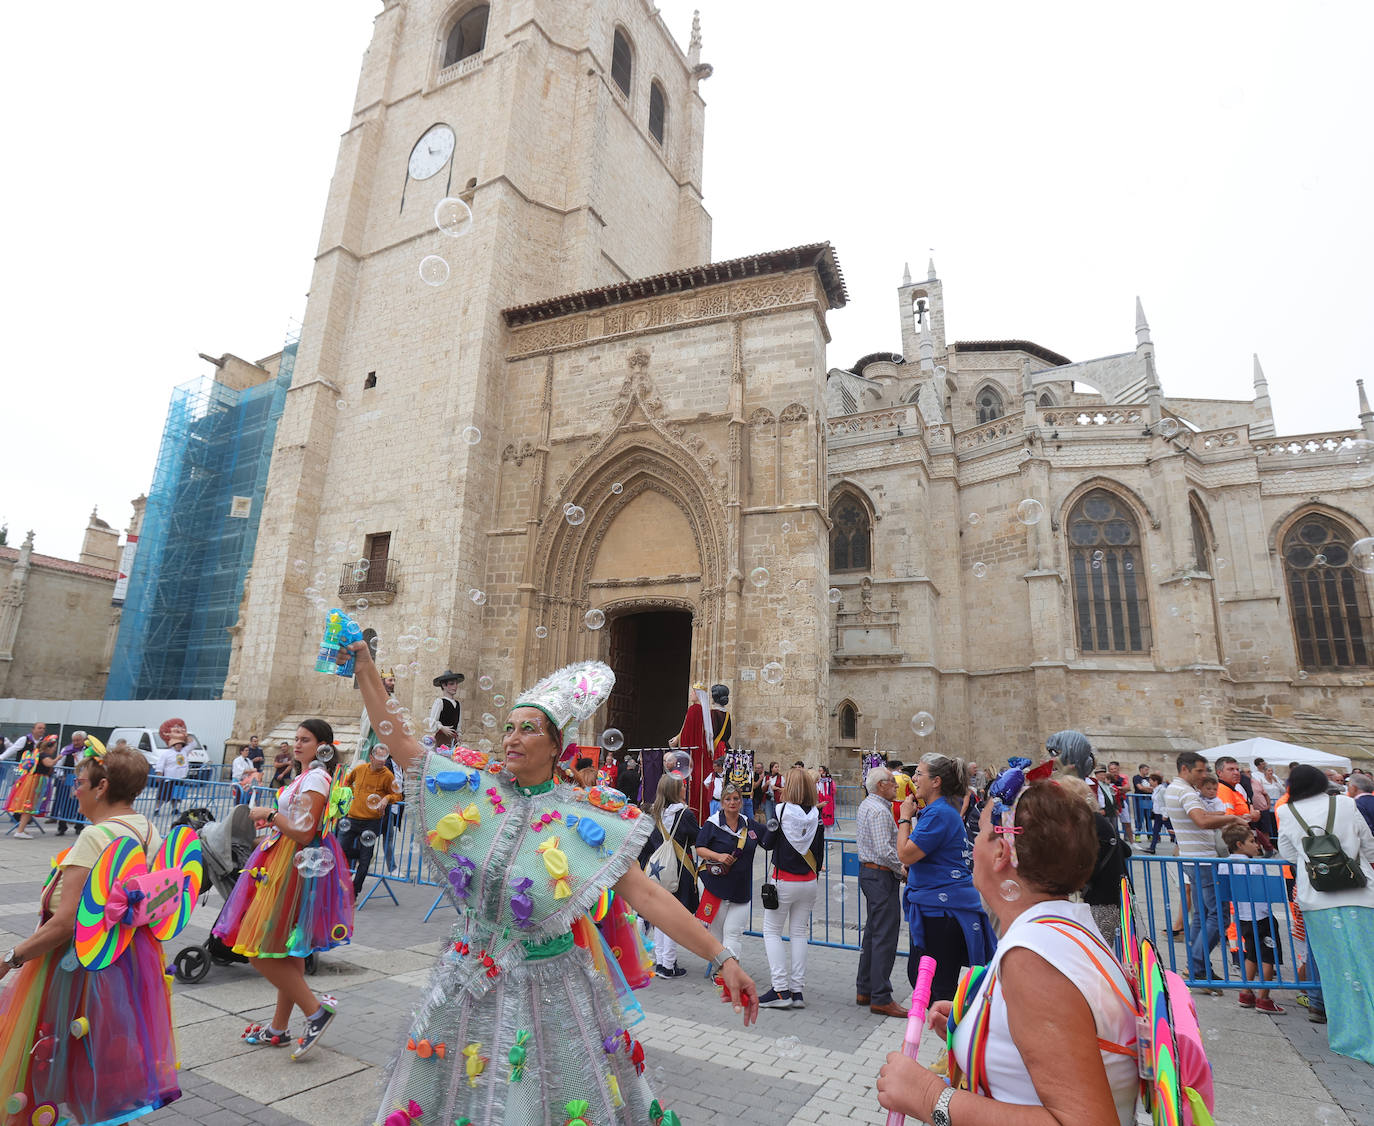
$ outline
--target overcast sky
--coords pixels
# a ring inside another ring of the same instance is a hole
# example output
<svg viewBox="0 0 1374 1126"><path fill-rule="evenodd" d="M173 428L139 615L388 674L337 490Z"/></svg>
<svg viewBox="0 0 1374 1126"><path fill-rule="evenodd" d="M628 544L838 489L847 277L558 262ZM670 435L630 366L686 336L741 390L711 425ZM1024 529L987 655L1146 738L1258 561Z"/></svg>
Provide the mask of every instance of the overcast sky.
<svg viewBox="0 0 1374 1126"><path fill-rule="evenodd" d="M1374 303L1374 152L1369 124L1374 78L1367 56L1374 5L1351 3L836 3L830 0L660 0L665 19L685 44L693 6L701 7L709 80L704 184L718 259L823 239L835 244L852 303L831 316L831 366L900 346L895 294L905 260L920 277L932 250L944 285L949 339L1028 338L1077 360L1133 349L1134 297L1145 301L1166 394L1248 399L1253 351L1261 355L1281 435L1355 427L1355 380L1367 372L1366 329ZM13 545L34 527L39 552L74 557L91 507L122 528L133 496L149 488L170 388L209 370L198 352L260 358L279 350L288 320L301 317L330 176L379 0L243 0L230 6L155 0L135 6L81 1L16 5L6 14L10 49L2 72L11 170L0 186L7 221L4 410L8 455L0 506Z"/></svg>

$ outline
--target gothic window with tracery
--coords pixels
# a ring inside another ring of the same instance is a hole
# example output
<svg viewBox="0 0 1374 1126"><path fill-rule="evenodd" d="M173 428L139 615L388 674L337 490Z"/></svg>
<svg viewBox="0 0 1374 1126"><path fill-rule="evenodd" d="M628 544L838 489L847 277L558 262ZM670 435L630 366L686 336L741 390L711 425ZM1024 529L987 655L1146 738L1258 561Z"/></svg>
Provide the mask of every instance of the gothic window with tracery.
<svg viewBox="0 0 1374 1126"><path fill-rule="evenodd" d="M839 498L832 508L831 553L831 570L835 572L867 570L870 566L871 552L871 527L867 509L855 496L846 493Z"/></svg>
<svg viewBox="0 0 1374 1126"><path fill-rule="evenodd" d="M1040 394L1037 405L1041 408L1053 408L1056 404L1052 393L1045 391Z"/></svg>
<svg viewBox="0 0 1374 1126"><path fill-rule="evenodd" d="M1094 489L1083 496L1071 511L1067 526L1078 648L1085 653L1128 653L1149 651L1151 643L1147 590L1142 574L1141 538L1135 516L1120 498L1105 489Z"/></svg>
<svg viewBox="0 0 1374 1126"><path fill-rule="evenodd" d="M854 742L857 738L857 711L851 703L846 702L839 708L839 737L842 742Z"/></svg>
<svg viewBox="0 0 1374 1126"><path fill-rule="evenodd" d="M665 140L667 111L666 96L660 83L655 80L650 87L648 126L651 134L661 147Z"/></svg>
<svg viewBox="0 0 1374 1126"><path fill-rule="evenodd" d="M629 39L622 29L617 28L614 33L611 75L616 85L625 96L629 96L631 85L633 53Z"/></svg>
<svg viewBox="0 0 1374 1126"><path fill-rule="evenodd" d="M987 386L979 391L976 401L977 420L980 424L990 422L1002 417L1005 413L1003 398L999 391L995 387Z"/></svg>
<svg viewBox="0 0 1374 1126"><path fill-rule="evenodd" d="M1369 666L1370 659L1371 620L1367 580L1352 564L1350 548L1355 537L1340 522L1316 512L1301 517L1286 534L1281 552L1300 664L1305 669L1331 669Z"/></svg>
<svg viewBox="0 0 1374 1126"><path fill-rule="evenodd" d="M1191 532L1194 552L1194 564L1197 571L1211 572L1210 553L1205 524L1200 510L1196 503L1190 503Z"/></svg>
<svg viewBox="0 0 1374 1126"><path fill-rule="evenodd" d="M446 40L442 66L445 68L481 52L484 48L489 12L489 5L480 5L469 10L459 17L450 30Z"/></svg>

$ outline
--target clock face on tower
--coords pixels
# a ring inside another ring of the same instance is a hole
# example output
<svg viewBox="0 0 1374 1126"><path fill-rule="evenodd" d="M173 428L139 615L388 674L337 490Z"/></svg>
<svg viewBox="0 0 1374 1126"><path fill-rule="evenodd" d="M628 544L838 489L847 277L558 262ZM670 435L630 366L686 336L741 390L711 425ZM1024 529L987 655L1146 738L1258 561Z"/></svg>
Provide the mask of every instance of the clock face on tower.
<svg viewBox="0 0 1374 1126"><path fill-rule="evenodd" d="M445 124L436 124L426 131L416 144L409 158L408 168L410 177L416 180L425 180L440 171L450 158L455 147L455 136L453 130Z"/></svg>

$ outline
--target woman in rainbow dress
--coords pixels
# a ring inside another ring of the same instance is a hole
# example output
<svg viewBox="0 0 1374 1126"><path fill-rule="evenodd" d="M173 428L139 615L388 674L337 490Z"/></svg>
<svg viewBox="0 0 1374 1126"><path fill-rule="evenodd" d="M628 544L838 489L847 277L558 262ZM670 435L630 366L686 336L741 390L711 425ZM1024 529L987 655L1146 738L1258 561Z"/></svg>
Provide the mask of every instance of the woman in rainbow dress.
<svg viewBox="0 0 1374 1126"><path fill-rule="evenodd" d="M606 892L708 962L746 1025L757 1019L757 989L737 959L636 863L653 825L617 791L597 786L587 790L556 781L554 770L570 733L605 703L616 678L601 662L585 662L561 668L519 696L505 722L501 762L459 747L452 760L424 750L412 737L396 734L388 743L393 757L421 773L418 802L429 858L444 874L443 882L460 914L412 1023L406 1045L393 1065L376 1123L391 1126L420 1122L483 1124L565 1123L670 1126L678 1116L654 1100L643 1077L644 1051L629 1029L642 1015L617 969L617 957L590 919ZM385 693L365 642L352 645L362 697L370 712L385 709Z"/></svg>
<svg viewBox="0 0 1374 1126"><path fill-rule="evenodd" d="M58 854L40 900L40 924L33 934L3 955L0 978L13 974L0 993L0 1124L50 1126L68 1113L84 1126L130 1121L178 1098L177 1063L162 942L180 930L194 905L200 889L199 843L189 829L173 829L166 846L152 824L132 806L146 784L150 766L139 752L124 747L89 756L79 763L73 788L80 815L89 822L72 847ZM168 864L183 869L187 887L178 894L181 871L161 884L177 915L150 921L138 913L139 900L152 897L129 894L124 881Z"/></svg>
<svg viewBox="0 0 1374 1126"><path fill-rule="evenodd" d="M293 1008L299 1008L305 1018L304 1034L297 1039L290 1058L299 1059L311 1051L335 1016L336 1000L330 996L317 997L305 981L304 958L349 941L353 928L354 899L348 863L334 834L325 825L337 753L330 725L321 719L305 719L297 729L294 752L301 772L277 793L276 809L255 806L250 812L255 822L269 826L269 833L250 857L211 931L237 953L250 958L254 969L276 988L276 1007L269 1025L249 1025L242 1037L248 1044L277 1047L290 1043L289 1019Z"/></svg>

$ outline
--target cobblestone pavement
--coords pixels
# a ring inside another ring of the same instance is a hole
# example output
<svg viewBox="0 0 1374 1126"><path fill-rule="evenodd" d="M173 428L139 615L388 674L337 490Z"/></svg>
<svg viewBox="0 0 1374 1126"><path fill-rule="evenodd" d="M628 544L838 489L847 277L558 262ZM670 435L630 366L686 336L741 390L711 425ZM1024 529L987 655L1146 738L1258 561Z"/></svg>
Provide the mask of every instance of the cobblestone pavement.
<svg viewBox="0 0 1374 1126"><path fill-rule="evenodd" d="M311 1059L292 1064L285 1051L248 1048L239 1038L245 1024L269 1017L271 996L267 985L246 966L215 967L201 984L175 986L174 1003L182 1062L183 1098L143 1121L211 1126L306 1123L318 1126L373 1123L383 1068L403 1040L404 1028L454 913L442 908L427 924L420 922L437 889L396 885L399 907L380 895L357 913L355 942L321 957L314 988L337 995L340 1015ZM903 1022L875 1017L853 1003L854 952L811 945L808 949L806 1010L762 1010L758 1024L747 1030L701 977L702 963L687 955L686 978L655 982L639 996L648 1016L636 1029L645 1046L654 1091L690 1126L714 1123L883 1123L872 1086L882 1059L901 1042ZM1233 996L1195 998L1216 1075L1219 1126L1291 1125L1374 1126L1374 1069L1327 1051L1323 1027L1311 1025L1289 994L1277 993L1290 1012L1276 1018L1238 1008ZM41 882L61 841L50 836L30 841L0 838L0 950L29 930ZM214 892L167 952L204 940L221 903ZM761 939L745 939L744 965L762 983L768 974ZM928 1034L921 1056L928 1063L938 1046Z"/></svg>

